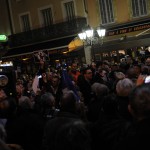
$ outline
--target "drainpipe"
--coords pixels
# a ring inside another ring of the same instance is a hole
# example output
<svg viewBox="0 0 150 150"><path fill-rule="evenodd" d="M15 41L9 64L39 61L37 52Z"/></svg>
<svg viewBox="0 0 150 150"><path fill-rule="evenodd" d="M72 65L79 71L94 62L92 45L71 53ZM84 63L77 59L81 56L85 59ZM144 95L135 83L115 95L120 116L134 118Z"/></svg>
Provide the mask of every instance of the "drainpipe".
<svg viewBox="0 0 150 150"><path fill-rule="evenodd" d="M88 7L87 0L83 0L84 6L84 10L86 15L87 25L89 24L88 11Z"/></svg>
<svg viewBox="0 0 150 150"><path fill-rule="evenodd" d="M86 0L82 0L84 1L84 9L86 13L87 14L88 14L87 5L87 1Z"/></svg>
<svg viewBox="0 0 150 150"><path fill-rule="evenodd" d="M9 0L6 0L6 4L8 15L9 23L11 35L13 34L13 30L11 16L9 2Z"/></svg>

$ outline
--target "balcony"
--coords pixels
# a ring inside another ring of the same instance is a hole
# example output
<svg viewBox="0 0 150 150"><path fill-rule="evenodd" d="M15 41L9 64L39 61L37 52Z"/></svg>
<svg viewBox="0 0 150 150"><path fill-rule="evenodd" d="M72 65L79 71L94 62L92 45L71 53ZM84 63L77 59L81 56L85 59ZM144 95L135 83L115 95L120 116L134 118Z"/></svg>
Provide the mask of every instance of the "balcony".
<svg viewBox="0 0 150 150"><path fill-rule="evenodd" d="M25 45L35 43L51 40L57 38L59 38L67 36L74 35L81 31L83 27L84 28L87 25L86 18L77 18L67 22L63 22L59 23L44 27L32 30L26 31L28 32L23 32L11 35L8 38L9 47L11 48Z"/></svg>

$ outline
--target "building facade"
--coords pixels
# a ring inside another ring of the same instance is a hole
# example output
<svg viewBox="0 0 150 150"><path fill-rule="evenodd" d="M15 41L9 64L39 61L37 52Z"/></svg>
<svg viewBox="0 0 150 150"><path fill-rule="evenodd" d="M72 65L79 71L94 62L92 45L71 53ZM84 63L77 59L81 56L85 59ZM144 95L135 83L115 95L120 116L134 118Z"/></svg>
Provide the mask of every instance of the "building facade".
<svg viewBox="0 0 150 150"><path fill-rule="evenodd" d="M147 54L147 50L149 46L150 36L150 0L94 0L96 1L91 0L87 0L88 16L88 21L91 26L95 28L99 26L103 26L106 30L106 35L104 39L103 44L97 44L93 46L93 50L96 55L95 57L98 59L107 59L112 60L110 59L114 57L118 62L122 55L130 55L134 57L138 56L145 55Z"/></svg>
<svg viewBox="0 0 150 150"><path fill-rule="evenodd" d="M85 9L85 5L84 1L78 0L37 0L39 1L33 0L14 0L9 2L9 6L11 26L13 33L9 35L8 40L8 46L9 44L8 53L2 59L14 59L18 65L19 64L18 59L19 58L22 60L27 60L33 62L34 57L34 53L42 50L47 50L50 56L50 60L53 61L61 59L61 61L66 61L65 58L71 58L67 61L70 62L73 57L81 56L80 60L84 60L82 57L84 57L84 53L78 51L74 52L68 53L64 55L64 52L69 52L68 46L70 42L74 41L76 39L78 32L82 30L87 24ZM29 70L31 69L26 69Z"/></svg>
<svg viewBox="0 0 150 150"><path fill-rule="evenodd" d="M7 0L0 0L0 11L1 9L0 18L0 36L4 36L8 37L8 35L10 35L12 33L11 30L12 32L11 28L10 19L8 5ZM0 60L1 58L7 51L7 43L5 39L4 41L1 37L0 40Z"/></svg>
<svg viewBox="0 0 150 150"><path fill-rule="evenodd" d="M20 57L23 61L23 59L30 60L33 62L33 56L34 52L38 52L40 50L48 50L51 60L62 59L63 62L65 59L70 57L69 61L73 60L73 57L78 57L84 64L85 60L84 56L85 57L90 55L83 55L88 52L91 47L95 58L95 60L99 60L106 59L111 60L112 57L117 61L124 55L128 55L138 56L138 51L141 55L146 52L143 52L149 45L150 36L149 38L150 16L150 0L43 0L15 0L11 1L8 0L8 15L10 20L9 25L10 34L8 38L8 53L2 57L5 59L12 59ZM101 38L99 43L95 43L89 48L80 48L72 53L68 53L64 55L64 52L68 51L68 44L73 40L77 38L79 32L83 30L87 25L88 25L95 29L100 26L106 28L106 35L101 44Z"/></svg>

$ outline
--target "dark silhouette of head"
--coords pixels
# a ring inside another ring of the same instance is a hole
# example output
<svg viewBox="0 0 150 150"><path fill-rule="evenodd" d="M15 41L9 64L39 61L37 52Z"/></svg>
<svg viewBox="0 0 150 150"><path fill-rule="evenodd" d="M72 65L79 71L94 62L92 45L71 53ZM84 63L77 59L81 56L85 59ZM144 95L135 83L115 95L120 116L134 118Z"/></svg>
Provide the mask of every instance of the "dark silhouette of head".
<svg viewBox="0 0 150 150"><path fill-rule="evenodd" d="M141 120L145 118L149 118L150 116L150 85L148 82L147 84L143 84L135 88L130 95L129 100L129 110L133 116L134 117L138 120Z"/></svg>
<svg viewBox="0 0 150 150"><path fill-rule="evenodd" d="M69 90L67 92L66 90L63 94L61 101L61 111L70 112L75 112L76 110L76 102L77 100L75 95L73 91Z"/></svg>
<svg viewBox="0 0 150 150"><path fill-rule="evenodd" d="M56 149L54 150L89 150L91 149L90 144L90 137L88 132L83 122L81 121L73 121L71 122L70 122L62 126L61 127L58 131L56 136L55 143L55 147Z"/></svg>

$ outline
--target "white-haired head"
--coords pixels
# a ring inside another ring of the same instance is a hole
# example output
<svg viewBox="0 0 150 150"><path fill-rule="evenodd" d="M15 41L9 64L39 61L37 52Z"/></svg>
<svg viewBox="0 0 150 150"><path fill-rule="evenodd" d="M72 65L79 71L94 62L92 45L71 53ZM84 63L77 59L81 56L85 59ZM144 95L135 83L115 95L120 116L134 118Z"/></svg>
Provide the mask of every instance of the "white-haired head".
<svg viewBox="0 0 150 150"><path fill-rule="evenodd" d="M123 79L118 81L117 86L116 84L116 89L117 95L122 96L128 96L132 90L135 86L136 85L132 82L133 81L127 78L125 78Z"/></svg>

